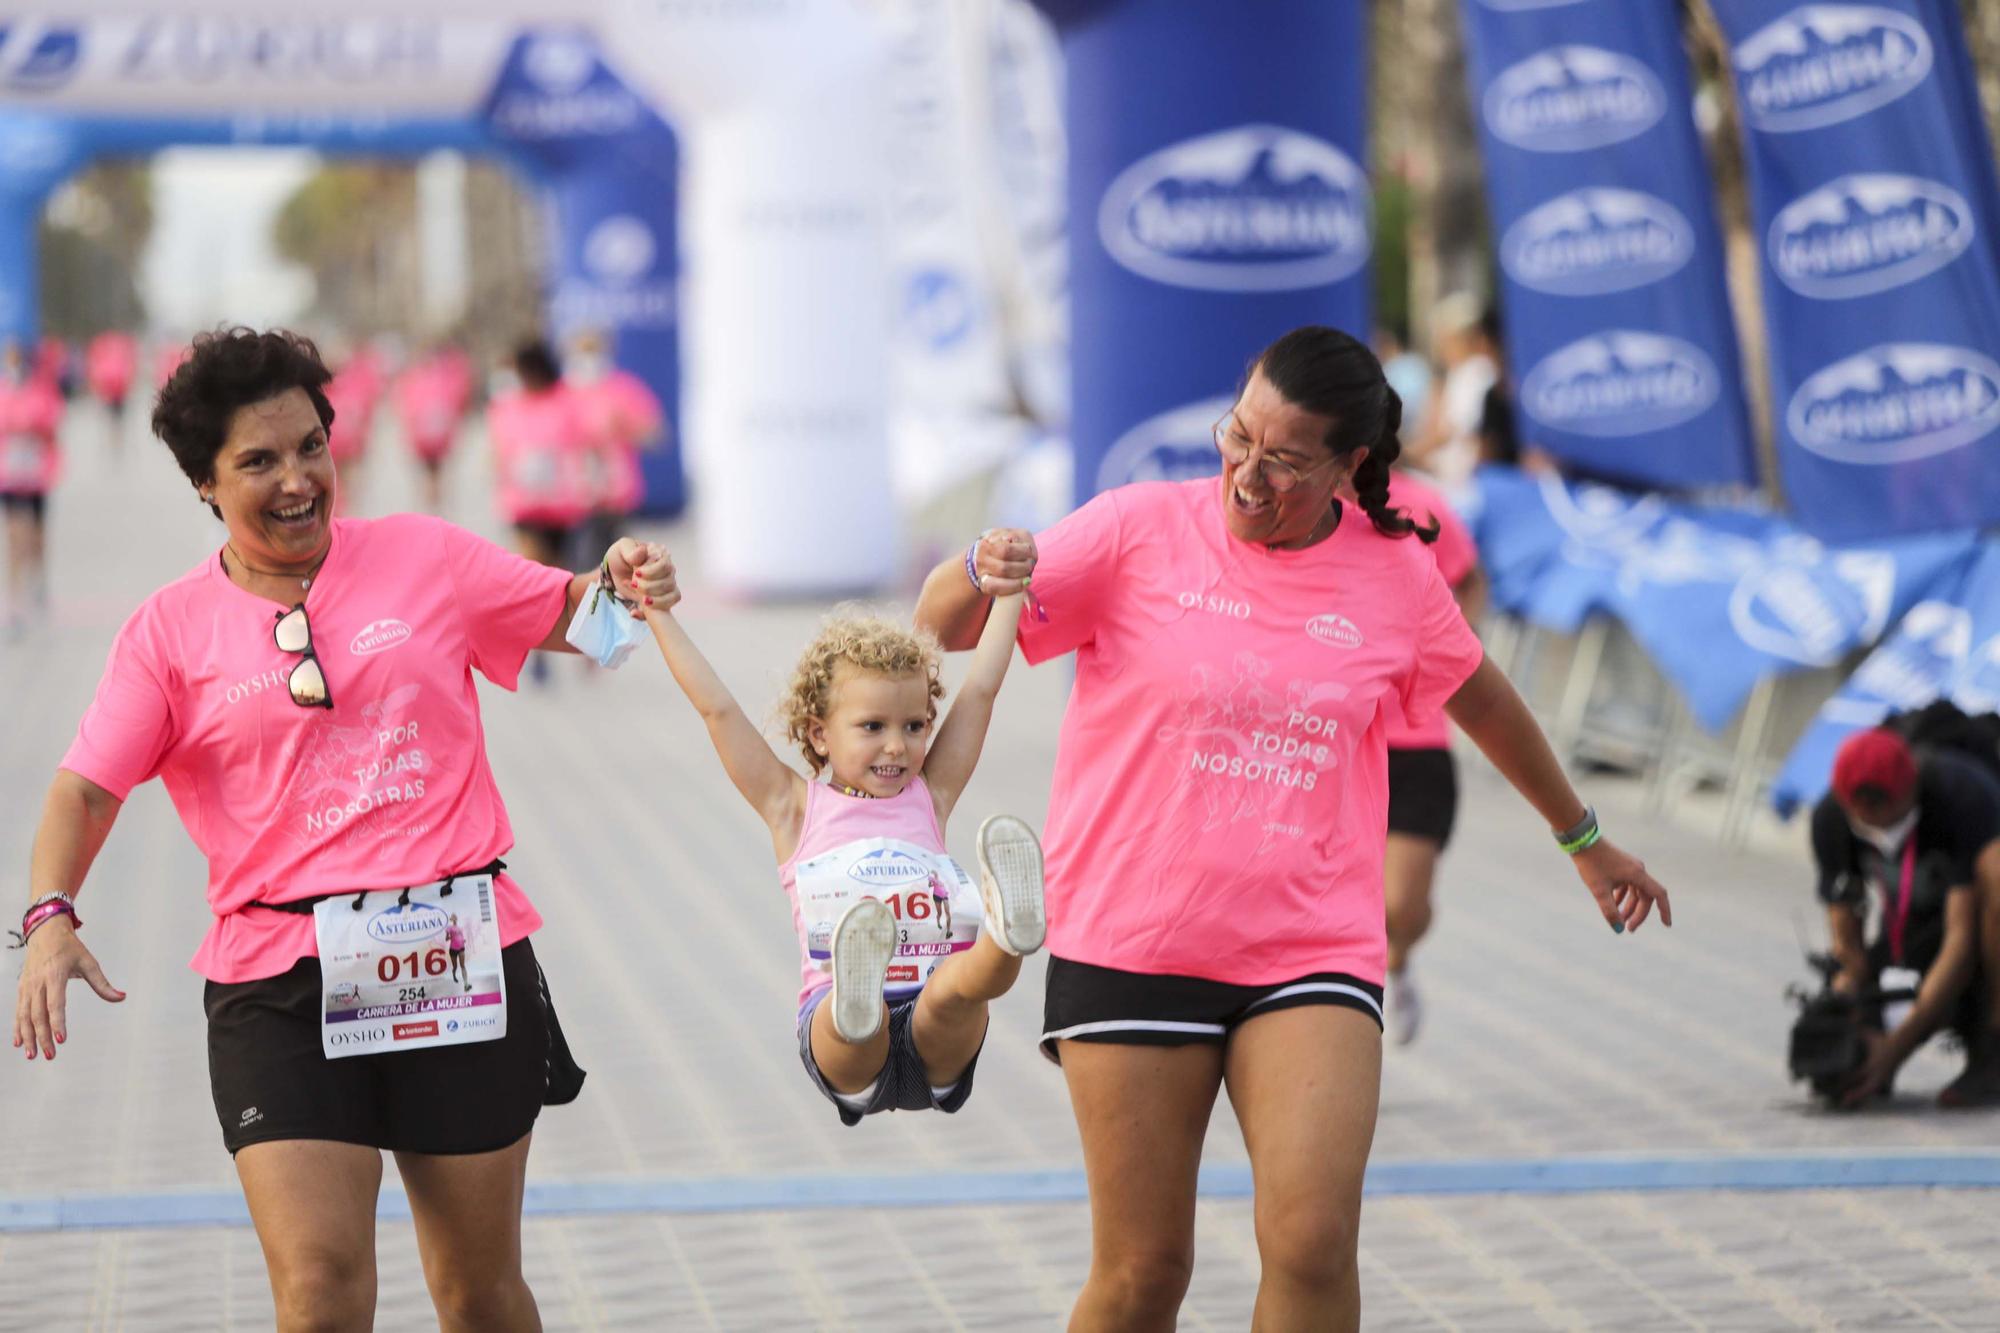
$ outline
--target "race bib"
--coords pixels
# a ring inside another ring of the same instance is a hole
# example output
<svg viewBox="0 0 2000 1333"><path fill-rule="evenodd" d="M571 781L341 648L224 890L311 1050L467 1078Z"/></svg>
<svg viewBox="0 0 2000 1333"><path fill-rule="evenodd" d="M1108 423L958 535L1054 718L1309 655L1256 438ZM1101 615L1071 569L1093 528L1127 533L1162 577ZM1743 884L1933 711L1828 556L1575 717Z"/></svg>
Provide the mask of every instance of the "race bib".
<svg viewBox="0 0 2000 1333"><path fill-rule="evenodd" d="M17 434L6 436L0 443L0 481L18 485L39 483L43 470L43 443L34 435Z"/></svg>
<svg viewBox="0 0 2000 1333"><path fill-rule="evenodd" d="M538 449L523 454L519 459L515 478L521 490L534 495L549 495L557 491L560 478L560 460L553 451Z"/></svg>
<svg viewBox="0 0 2000 1333"><path fill-rule="evenodd" d="M372 891L362 896L358 911L355 895L343 895L315 903L315 923L322 974L322 1052L330 1058L495 1040L506 1033L506 995L492 875L460 876L447 895L442 882L409 889Z"/></svg>
<svg viewBox="0 0 2000 1333"><path fill-rule="evenodd" d="M898 921L897 948L886 973L886 988L892 995L912 993L923 985L942 960L973 945L983 919L976 889L966 872L948 855L932 852L895 838L861 839L799 864L796 871L801 923L809 959L818 968L829 971L832 930L844 911L862 896L883 900Z"/></svg>

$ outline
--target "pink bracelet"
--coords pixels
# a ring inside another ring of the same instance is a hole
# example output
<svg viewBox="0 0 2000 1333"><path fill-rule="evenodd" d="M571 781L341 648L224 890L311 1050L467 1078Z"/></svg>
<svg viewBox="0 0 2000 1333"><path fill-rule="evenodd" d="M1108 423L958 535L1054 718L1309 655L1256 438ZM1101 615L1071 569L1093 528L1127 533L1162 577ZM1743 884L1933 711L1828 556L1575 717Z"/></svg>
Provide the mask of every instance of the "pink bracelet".
<svg viewBox="0 0 2000 1333"><path fill-rule="evenodd" d="M25 914L19 931L13 932L16 942L12 947L21 949L37 928L57 916L69 916L74 929L80 928L81 922L73 906L66 900L58 898L38 904Z"/></svg>

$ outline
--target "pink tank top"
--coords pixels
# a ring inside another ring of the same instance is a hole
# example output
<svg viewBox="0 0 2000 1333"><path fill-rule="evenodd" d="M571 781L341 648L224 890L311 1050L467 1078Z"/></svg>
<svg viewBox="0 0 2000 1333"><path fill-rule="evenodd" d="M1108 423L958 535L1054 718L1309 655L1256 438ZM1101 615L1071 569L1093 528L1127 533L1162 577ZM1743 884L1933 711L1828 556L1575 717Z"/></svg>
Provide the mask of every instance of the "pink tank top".
<svg viewBox="0 0 2000 1333"><path fill-rule="evenodd" d="M898 919L898 948L888 970L885 994L892 1002L915 995L941 960L973 945L982 913L974 883L947 853L929 789L919 777L893 798L849 797L821 781L810 782L797 850L779 869L780 880L790 900L802 965L801 1011L812 997L832 983L828 968L832 927L846 909L862 896L880 898Z"/></svg>

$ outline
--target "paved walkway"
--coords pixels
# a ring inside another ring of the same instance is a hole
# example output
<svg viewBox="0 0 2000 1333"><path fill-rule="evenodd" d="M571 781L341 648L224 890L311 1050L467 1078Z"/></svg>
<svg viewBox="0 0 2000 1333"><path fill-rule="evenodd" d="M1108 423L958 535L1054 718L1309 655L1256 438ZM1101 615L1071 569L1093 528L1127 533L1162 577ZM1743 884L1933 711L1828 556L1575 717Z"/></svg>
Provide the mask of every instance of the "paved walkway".
<svg viewBox="0 0 2000 1333"><path fill-rule="evenodd" d="M726 784L696 720L657 662L644 655L613 677L561 662L547 691L488 695L488 740L520 844L509 860L551 923L536 941L590 1085L577 1105L550 1111L538 1132L530 1182L574 1202L591 1183L706 1189L722 1205L751 1203L750 1188L819 1178L852 1203L917 1196L933 1206L760 1207L754 1211L537 1214L525 1229L529 1271L551 1329L1057 1328L1087 1266L1087 1209L1058 1188L1043 1202L953 1204L955 1178L1073 1182L1081 1161L1059 1074L1035 1053L1041 966L997 1007L975 1099L957 1118L896 1115L847 1131L802 1080L792 1039L793 948L761 825ZM1419 1045L1390 1053L1374 1157L1379 1166L1550 1158L1819 1153L1865 1166L1886 1153L1991 1153L2000 1116L1939 1114L1927 1100L1956 1070L1945 1054L1919 1056L1893 1109L1853 1118L1814 1112L1783 1076L1784 984L1803 977L1796 932L1821 933L1796 829L1765 834L1752 852L1726 854L1699 830L1701 809L1646 823L1634 790L1592 783L1607 824L1673 888L1681 925L1621 940L1609 934L1531 816L1491 773L1472 767L1460 840L1446 861L1437 930L1420 957L1431 1019ZM2000 1328L2000 1197L1987 1190L1925 1189L1376 1196L1365 1209L1362 1258L1368 1329ZM53 1067L0 1059L0 1108L10 1145L0 1167L0 1330L267 1327L269 1298L253 1233L243 1226L9 1230L7 1206L112 1195L116 1211L232 1191L206 1088L199 980L185 967L204 926L203 869L157 783L135 792L91 880L83 908L93 949L131 1000L114 1010L75 991L71 1042ZM210 552L220 535L158 445L133 437L114 464L100 418L85 410L72 426L72 477L53 505L56 623L0 651L0 902L20 901L39 796L90 695L112 632L141 597ZM966 854L978 813L1007 808L1041 822L1066 674L1015 664L952 846ZM691 569L687 622L747 703L766 706L820 608L717 606ZM1258 1273L1250 1204L1225 1189L1203 1204L1187 1328L1244 1329ZM429 1314L407 1222L386 1220L380 1233L382 1329L426 1328ZM411 492L385 434L362 509L378 511ZM1246 1158L1225 1105L1211 1132L1207 1159L1225 1182ZM460 520L493 530L467 469Z"/></svg>

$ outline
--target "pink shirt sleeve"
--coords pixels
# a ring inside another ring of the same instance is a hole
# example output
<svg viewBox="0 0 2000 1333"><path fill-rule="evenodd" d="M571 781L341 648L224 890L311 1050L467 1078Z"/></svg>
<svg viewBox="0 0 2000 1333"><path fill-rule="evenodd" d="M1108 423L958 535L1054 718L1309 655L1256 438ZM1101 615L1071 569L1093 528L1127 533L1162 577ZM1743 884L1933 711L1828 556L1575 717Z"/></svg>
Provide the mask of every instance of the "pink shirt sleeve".
<svg viewBox="0 0 2000 1333"><path fill-rule="evenodd" d="M1411 669L1399 688L1399 699L1406 724L1413 728L1427 724L1479 666L1484 656L1483 646L1465 619L1437 562L1423 560L1412 602L1418 608L1412 638L1414 651Z"/></svg>
<svg viewBox="0 0 2000 1333"><path fill-rule="evenodd" d="M437 524L444 534L447 566L454 582L475 667L491 681L510 691L516 688L527 653L546 637L560 616L572 574L527 560L465 530L440 520Z"/></svg>
<svg viewBox="0 0 2000 1333"><path fill-rule="evenodd" d="M1440 506L1431 511L1439 526L1437 539L1430 547L1438 568L1450 587L1457 588L1478 566L1478 555L1476 545L1466 525L1448 508Z"/></svg>
<svg viewBox="0 0 2000 1333"><path fill-rule="evenodd" d="M1073 651L1092 640L1111 582L1115 577L1123 523L1116 491L1100 493L1036 537L1037 559L1032 579L1032 590L1048 616L1046 622L1032 614L1023 614L1017 638L1027 661L1033 665Z"/></svg>
<svg viewBox="0 0 2000 1333"><path fill-rule="evenodd" d="M77 736L59 765L99 786L122 802L137 785L156 775L174 740L174 722L158 638L150 631L143 608L118 633L93 700L80 723Z"/></svg>

